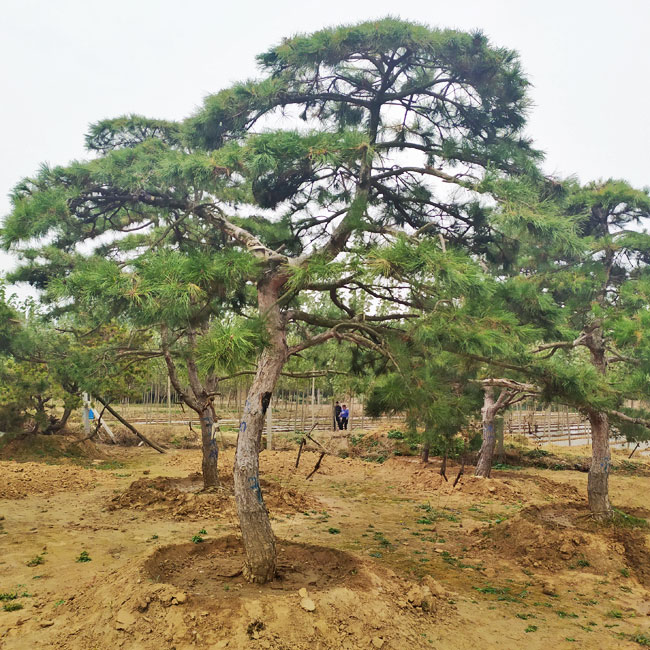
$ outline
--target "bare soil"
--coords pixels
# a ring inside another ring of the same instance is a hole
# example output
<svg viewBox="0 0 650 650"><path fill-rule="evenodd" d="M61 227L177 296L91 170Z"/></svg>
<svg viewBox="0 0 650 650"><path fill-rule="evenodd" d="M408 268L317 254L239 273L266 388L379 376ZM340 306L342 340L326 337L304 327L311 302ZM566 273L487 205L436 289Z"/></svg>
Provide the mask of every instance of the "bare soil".
<svg viewBox="0 0 650 650"><path fill-rule="evenodd" d="M232 449L221 452L222 487L212 492L203 491L199 475L200 453L195 449L174 449L163 455L146 448L90 447L85 458L34 454L28 462L0 460L0 648L105 649L271 648L276 649L438 648L442 650L478 648L637 648L650 634L650 543L647 459L611 477L612 502L624 513L610 527L594 524L586 508L586 473L532 468L495 470L492 480L473 479L470 466L453 488L459 467L451 463L445 482L436 460L424 466L416 458L398 457L380 464L328 456L312 479L305 480L319 456L308 450L295 470L295 450L261 453L262 488L277 538L280 568L276 580L264 586L246 584L241 577L243 555L231 494ZM12 457L29 458L29 450L15 448ZM19 604L23 608L4 612L2 606Z"/></svg>
<svg viewBox="0 0 650 650"><path fill-rule="evenodd" d="M124 508L141 510L149 517L172 517L179 520L193 520L225 517L231 520L236 516L234 496L233 477L222 472L219 488L204 491L201 473L194 473L186 477L177 478L163 477L137 479L124 492L114 495L108 504L109 510ZM260 479L260 486L265 496L265 504L272 515L292 514L320 506L319 502L315 499L281 484Z"/></svg>

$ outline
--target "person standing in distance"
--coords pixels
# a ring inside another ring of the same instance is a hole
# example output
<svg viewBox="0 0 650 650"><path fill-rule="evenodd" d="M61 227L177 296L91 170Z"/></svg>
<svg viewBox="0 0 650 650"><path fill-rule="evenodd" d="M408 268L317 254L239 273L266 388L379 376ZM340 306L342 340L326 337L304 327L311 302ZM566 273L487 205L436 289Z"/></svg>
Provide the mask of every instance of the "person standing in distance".
<svg viewBox="0 0 650 650"><path fill-rule="evenodd" d="M342 409L340 404L337 400L335 403L335 407L334 411L335 415L335 430L337 427L340 431L341 427L342 429L340 421L341 413Z"/></svg>
<svg viewBox="0 0 650 650"><path fill-rule="evenodd" d="M342 406L340 417L340 429L343 430L343 429L347 430L349 417L349 410L344 403Z"/></svg>

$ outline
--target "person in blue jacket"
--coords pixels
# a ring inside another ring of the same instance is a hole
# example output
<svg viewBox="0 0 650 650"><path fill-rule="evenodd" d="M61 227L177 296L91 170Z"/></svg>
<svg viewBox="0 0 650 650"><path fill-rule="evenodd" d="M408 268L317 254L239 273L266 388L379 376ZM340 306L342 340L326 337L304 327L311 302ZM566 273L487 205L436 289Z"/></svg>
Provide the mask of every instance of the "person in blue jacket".
<svg viewBox="0 0 650 650"><path fill-rule="evenodd" d="M340 416L339 421L339 426L340 430L347 430L348 426L349 416L349 410L345 404L343 404L342 407Z"/></svg>

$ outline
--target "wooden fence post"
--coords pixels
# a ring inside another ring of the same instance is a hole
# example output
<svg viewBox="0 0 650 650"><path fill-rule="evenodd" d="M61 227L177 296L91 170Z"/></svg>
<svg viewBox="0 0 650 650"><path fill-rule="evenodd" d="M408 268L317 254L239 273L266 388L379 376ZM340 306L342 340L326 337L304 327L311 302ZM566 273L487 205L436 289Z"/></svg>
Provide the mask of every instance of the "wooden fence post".
<svg viewBox="0 0 650 650"><path fill-rule="evenodd" d="M272 413L272 407L270 403L267 409L267 450L272 450L273 446Z"/></svg>
<svg viewBox="0 0 650 650"><path fill-rule="evenodd" d="M171 409L171 381L169 375L167 378L167 400L168 420L168 424L171 424L172 420Z"/></svg>
<svg viewBox="0 0 650 650"><path fill-rule="evenodd" d="M83 395L83 422L85 436L90 434L89 402L89 398L88 394L84 392Z"/></svg>
<svg viewBox="0 0 650 650"><path fill-rule="evenodd" d="M312 430L314 429L315 423L315 377L312 376L311 391L311 420Z"/></svg>

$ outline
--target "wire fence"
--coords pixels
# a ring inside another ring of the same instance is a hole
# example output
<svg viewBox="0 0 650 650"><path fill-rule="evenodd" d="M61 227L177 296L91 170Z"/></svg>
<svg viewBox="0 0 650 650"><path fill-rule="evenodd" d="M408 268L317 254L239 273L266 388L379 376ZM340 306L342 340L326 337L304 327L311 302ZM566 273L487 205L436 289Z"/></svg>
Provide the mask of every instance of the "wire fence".
<svg viewBox="0 0 650 650"><path fill-rule="evenodd" d="M576 446L591 445L591 427L587 418L567 407L558 406L541 409L531 408L528 404L523 407L509 410L504 416L504 436L524 436L538 444L544 444L562 446ZM610 443L615 448L635 447L637 443L628 443L624 437L617 434L613 427ZM637 446L641 451L650 449L650 441L641 443Z"/></svg>
<svg viewBox="0 0 650 650"><path fill-rule="evenodd" d="M306 391L292 393L288 392L275 397L268 408L266 428L274 433L286 434L298 431L333 431L337 428L334 415L334 403L315 392L311 394ZM198 428L200 423L198 414L182 403L172 391L167 395L150 391L143 395L142 401L122 400L120 404L114 406L124 418L134 425L184 425ZM383 427L404 428L404 417L390 417L370 418L365 415L363 401L355 396L347 396L338 400L348 406L350 415L347 426L348 431L365 431ZM218 396L215 400L214 405L220 427L226 431L238 429L245 401L246 391L238 390L229 394ZM110 414L105 412L102 417L110 423L116 420Z"/></svg>
<svg viewBox="0 0 650 650"><path fill-rule="evenodd" d="M591 444L591 429L588 419L565 406L554 405L540 408L533 402L524 402L505 412L503 419L505 439L522 436L537 444L565 446L582 446ZM302 390L279 390L274 396L270 406L265 429L273 434L289 434L302 431L330 432L336 430L334 415L334 400L331 395L326 396L311 383ZM179 395L167 384L153 385L143 393L141 399L133 400L125 399L118 405L114 405L125 419L135 425L179 425L200 428L199 416L181 402ZM343 395L338 398L338 402L347 404L350 411L347 431L366 431L376 429L404 428L404 417L369 418L365 415L363 398L353 395ZM227 431L236 431L240 424L247 392L247 386L242 385L215 397L214 405L219 419L220 429ZM633 443L628 443L614 431L611 441L613 447L628 447ZM639 444L640 451L650 450L650 441ZM110 414L104 412L103 419L110 422L115 420Z"/></svg>

